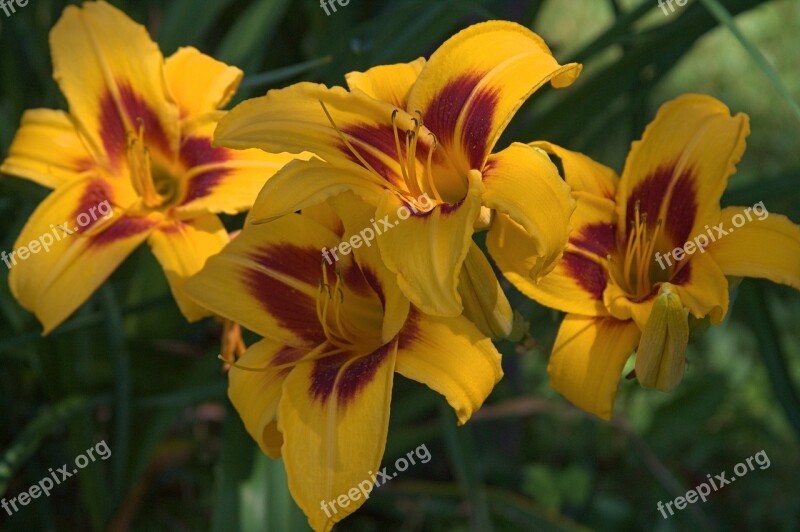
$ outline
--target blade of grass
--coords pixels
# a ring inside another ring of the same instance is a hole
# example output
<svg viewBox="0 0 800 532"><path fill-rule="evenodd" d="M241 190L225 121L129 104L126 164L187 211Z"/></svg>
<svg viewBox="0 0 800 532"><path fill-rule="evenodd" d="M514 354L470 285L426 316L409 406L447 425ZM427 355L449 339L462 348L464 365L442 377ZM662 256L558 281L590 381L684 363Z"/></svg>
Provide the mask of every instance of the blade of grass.
<svg viewBox="0 0 800 532"><path fill-rule="evenodd" d="M468 427L456 428L452 412L447 404L442 401L440 405L440 420L443 428L444 438L455 475L462 489L463 496L470 502L471 510L471 526L472 530L483 532L490 532L494 530L489 509L486 489L482 482L482 477L479 467L479 462L474 449L474 444Z"/></svg>
<svg viewBox="0 0 800 532"><path fill-rule="evenodd" d="M776 398L782 407L788 422L797 433L800 439L800 394L791 379L785 354L778 340L779 334L773 319L771 311L764 298L764 291L769 289L767 284L761 281L745 280L740 287L740 296L743 306L746 310L748 322L757 337L762 358Z"/></svg>
<svg viewBox="0 0 800 532"><path fill-rule="evenodd" d="M275 26L280 22L289 4L289 0L259 0L250 4L231 27L217 50L216 57L228 63L237 65L246 72L253 68L258 66L268 49L268 39L273 35Z"/></svg>
<svg viewBox="0 0 800 532"><path fill-rule="evenodd" d="M492 487L486 487L486 494L496 512L519 527L514 530L559 531L584 531L588 529L579 525L562 515L549 512L541 508L533 501L524 496L507 489ZM409 497L427 500L436 499L452 499L461 497L462 489L457 485L452 483L425 481L406 481L398 480L391 488L382 493L380 497L393 498L402 498Z"/></svg>
<svg viewBox="0 0 800 532"><path fill-rule="evenodd" d="M112 395L103 394L91 397L77 396L68 397L55 405L44 407L34 419L26 426L0 459L0 494L4 493L12 476L38 449L44 439L72 417L87 410L112 403ZM189 405L209 400L224 399L227 382L216 382L210 385L199 386L165 394L160 394L138 399L133 403L138 407L148 408L157 407L171 407L180 410Z"/></svg>
<svg viewBox="0 0 800 532"><path fill-rule="evenodd" d="M153 408L184 407L189 405L212 400L224 400L227 388L227 381L223 380L208 384L185 388L178 391L139 399L135 401L136 407Z"/></svg>
<svg viewBox="0 0 800 532"><path fill-rule="evenodd" d="M90 463L77 474L78 487L82 507L87 511L93 530L99 531L104 529L114 503L110 497L103 497L97 495L109 493L110 489L104 470L104 466L100 460L100 463ZM70 419L69 442L68 448L72 451L74 457L84 454L86 450L94 446L98 441L94 424L91 416L76 416ZM68 460L65 465L71 468L73 464ZM73 469L73 476L79 471ZM117 451L114 448L113 454Z"/></svg>
<svg viewBox="0 0 800 532"><path fill-rule="evenodd" d="M274 84L288 80L294 77L312 70L318 67L331 63L333 56L322 57L253 75L245 77L241 84L241 88L245 89L250 88L254 88Z"/></svg>
<svg viewBox="0 0 800 532"><path fill-rule="evenodd" d="M256 448L255 464L249 479L239 487L239 500L240 520L243 530L283 530L302 531L309 530L306 518L294 502L288 488L288 481L282 460L272 460Z"/></svg>
<svg viewBox="0 0 800 532"><path fill-rule="evenodd" d="M171 0L158 35L158 39L161 48L166 54L170 54L180 46L199 45L204 35L220 18L224 10L233 3L233 0L217 0L205 3L202 9L197 9L197 0ZM191 12L191 16L186 15Z"/></svg>
<svg viewBox="0 0 800 532"><path fill-rule="evenodd" d="M523 118L516 125L512 122L508 132L509 138L547 138L553 142L574 146L587 129L591 130L594 122L603 118L603 110L608 109L625 94L646 86L653 86L677 64L700 37L718 25L712 15L698 4L691 4L672 22L634 36L635 44L630 51L586 81L559 96L558 102L536 116L535 109L530 107L522 113ZM765 0L728 0L726 3L733 14L743 12L765 2ZM522 127L521 124L535 124L535 129Z"/></svg>
<svg viewBox="0 0 800 532"><path fill-rule="evenodd" d="M652 0L643 0L640 4L630 11L622 12L616 17L613 25L606 31L575 54L571 60L577 62L584 62L593 55L614 44L620 43L629 35L635 23L652 10Z"/></svg>
<svg viewBox="0 0 800 532"><path fill-rule="evenodd" d="M782 81L779 75L761 52L741 31L736 24L733 18L726 8L717 0L700 0L706 9L734 36L756 64L768 78L776 90L784 99L795 113L800 121L800 106Z"/></svg>
<svg viewBox="0 0 800 532"><path fill-rule="evenodd" d="M106 332L108 345L113 362L114 370L114 403L113 440L114 452L112 458L112 469L113 499L116 503L122 500L130 448L131 424L131 383L129 355L127 349L122 319L122 312L117 302L111 285L107 284L101 289L102 298L106 313Z"/></svg>
<svg viewBox="0 0 800 532"><path fill-rule="evenodd" d="M186 386L177 391L134 399L133 404L136 414L136 419L145 419L144 428L141 429L142 434L137 436L136 447L131 454L131 464L128 477L130 486L136 486L143 482L150 466L164 438L180 416L189 406L210 401L224 400L227 383L222 377L217 381L219 363L214 357L207 357L185 372L182 379ZM144 410L156 409L154 415ZM124 516L119 516L122 521Z"/></svg>
<svg viewBox="0 0 800 532"><path fill-rule="evenodd" d="M0 459L0 494L5 493L10 479L23 463L37 451L42 441L66 420L77 413L97 404L97 398L93 400L83 396L74 396L67 398L55 405L43 408L37 415L22 431Z"/></svg>
<svg viewBox="0 0 800 532"><path fill-rule="evenodd" d="M57 328L48 335L52 337L93 326L104 322L106 318L105 312L102 311L84 316L76 316ZM6 340L0 341L0 353L10 350L41 339L41 334L38 332L29 332ZM122 307L122 311L124 315L141 312L156 308L173 299L171 295L168 294L139 304Z"/></svg>
<svg viewBox="0 0 800 532"><path fill-rule="evenodd" d="M239 485L253 472L254 444L236 413L228 403L226 410L226 416L222 426L222 440L219 464L215 473L215 491L214 504L212 510L212 532L224 532L228 530L242 530L239 519L240 507Z"/></svg>

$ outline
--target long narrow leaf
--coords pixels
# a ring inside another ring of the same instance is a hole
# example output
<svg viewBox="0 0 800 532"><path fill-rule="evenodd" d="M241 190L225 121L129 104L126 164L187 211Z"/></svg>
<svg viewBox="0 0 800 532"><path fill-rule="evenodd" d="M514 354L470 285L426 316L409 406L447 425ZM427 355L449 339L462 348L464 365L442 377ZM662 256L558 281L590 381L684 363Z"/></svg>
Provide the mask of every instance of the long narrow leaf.
<svg viewBox="0 0 800 532"><path fill-rule="evenodd" d="M751 57L756 64L768 78L776 90L790 106L800 120L800 106L782 81L779 75L761 52L741 31L736 24L733 18L726 8L717 0L699 0L717 20L727 28Z"/></svg>
<svg viewBox="0 0 800 532"><path fill-rule="evenodd" d="M771 311L764 298L764 290L766 290L766 283L747 280L741 284L740 297L747 312L748 321L757 337L762 357L776 398L782 407L788 422L795 429L800 439L800 394L791 379L785 354L778 340L778 330L773 321Z"/></svg>

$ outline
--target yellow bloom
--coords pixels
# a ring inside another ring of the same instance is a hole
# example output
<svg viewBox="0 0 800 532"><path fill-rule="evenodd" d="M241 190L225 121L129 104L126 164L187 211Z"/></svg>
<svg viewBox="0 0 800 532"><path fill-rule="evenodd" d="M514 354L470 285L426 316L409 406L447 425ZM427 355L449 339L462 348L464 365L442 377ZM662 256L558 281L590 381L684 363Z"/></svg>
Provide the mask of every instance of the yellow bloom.
<svg viewBox="0 0 800 532"><path fill-rule="evenodd" d="M536 259L529 272L535 278L549 271L567 242L569 216L574 208L567 187L545 155L521 143L496 153L491 153L501 133L523 101L545 82L561 88L572 84L580 71L580 64L559 65L539 36L515 23L494 21L473 25L447 40L427 61L421 58L408 64L381 66L347 75L348 90L304 82L240 104L220 122L214 137L218 144L237 149L258 147L270 151L312 151L323 159L289 165L267 184L253 213L255 220L269 220L320 202L344 190L352 190L375 208L367 218L389 219L404 205L412 206L424 192L436 205L430 212L416 213L376 239L386 266L397 276L397 283L412 303L428 314L455 317L468 305L498 300L498 307L482 309L485 319L500 314L506 325L494 324L489 330L507 329L509 308L495 293L496 281L484 257L472 257L471 278L459 287L465 259L477 249L472 242L473 230L489 228L493 219L515 220L537 241ZM488 292L463 303L461 292L485 286Z"/></svg>
<svg viewBox="0 0 800 532"><path fill-rule="evenodd" d="M291 493L315 530L326 530L358 508L365 500L354 500L334 513L320 505L347 493L379 470L387 435L394 372L423 383L446 397L462 424L478 409L502 375L500 356L492 344L467 318L428 317L409 303L382 262L376 246L361 246L331 265L321 258L320 249L330 248L358 233L370 215L370 207L349 193L331 200L335 210L324 204L304 210L302 214L290 214L270 224L249 225L218 255L210 259L202 271L187 282L186 291L199 303L265 337L235 362L229 373L229 395L250 434L269 457L283 456Z"/></svg>
<svg viewBox="0 0 800 532"><path fill-rule="evenodd" d="M578 407L608 420L611 416L620 376L629 355L637 349L635 372L641 385L667 391L677 385L683 375L685 350L688 340L688 313L699 319L709 316L712 323L719 324L729 309L727 276L762 277L800 289L800 228L779 214L743 217L752 208L732 207L720 209L719 201L743 153L749 128L747 115L731 116L729 110L717 100L704 95L685 95L663 105L641 140L632 145L621 179L611 170L584 156L544 142L532 143L559 158L578 205L571 220L574 228L563 256L553 271L536 285L525 276L537 253L533 243L519 225L504 220L488 241L489 250L502 248L502 253L493 253L503 274L525 294L546 305L568 313L559 330L548 367L552 386Z"/></svg>
<svg viewBox="0 0 800 532"><path fill-rule="evenodd" d="M217 110L231 99L243 73L191 48L182 48L166 60L143 27L106 2L88 2L81 8L68 6L50 34L54 76L69 104L69 112L41 109L27 111L0 171L26 178L54 190L32 215L20 234L15 248L21 247L67 222L65 229L78 234L65 236L50 249L12 267L9 280L12 292L24 307L34 312L48 332L69 317L135 248L147 240L165 271L173 293L185 317L197 320L207 313L180 292L184 279L200 270L207 257L220 251L229 238L215 213L234 213L249 209L266 179L294 157L269 154L256 150L239 152L211 146L212 131L225 112ZM78 218L107 200L114 213L74 227Z"/></svg>

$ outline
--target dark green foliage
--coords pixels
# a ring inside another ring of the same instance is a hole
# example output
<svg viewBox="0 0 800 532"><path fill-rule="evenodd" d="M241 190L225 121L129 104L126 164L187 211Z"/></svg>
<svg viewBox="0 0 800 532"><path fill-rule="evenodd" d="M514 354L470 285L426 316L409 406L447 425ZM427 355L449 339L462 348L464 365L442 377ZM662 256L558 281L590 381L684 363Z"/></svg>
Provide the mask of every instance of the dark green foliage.
<svg viewBox="0 0 800 532"><path fill-rule="evenodd" d="M339 529L361 531L571 530L800 529L800 327L800 297L792 289L744 280L726 323L698 335L689 346L687 378L672 395L643 390L633 380L622 383L615 422L605 423L579 413L548 387L545 367L560 316L509 290L511 302L532 325L521 344L502 343L506 376L482 410L466 427L455 427L455 417L441 398L420 384L397 377L385 465L424 443L433 460L413 467L374 496ZM427 55L452 33L475 22L492 18L513 19L543 34L562 63L577 59L587 66L581 80L569 90L543 89L524 105L501 141L547 139L587 153L620 171L631 140L637 139L660 103L684 91L708 92L752 117L753 140L722 203L747 206L759 201L800 223L798 119L767 76L704 6L718 3L734 15L748 37L772 63L796 100L800 97L796 36L800 11L797 2L756 0L697 1L665 18L654 0L356 0L327 17L316 0L126 0L112 2L148 27L166 55L187 44L244 68L247 76L236 102L301 79L340 85L346 72ZM226 381L218 360L220 328L211 320L188 326L172 301L164 275L147 248L141 248L69 321L42 339L39 323L10 296L5 266L0 268L0 493L8 500L104 438L113 452L109 460L97 462L12 516L0 509L2 530L270 530L306 530L305 518L290 498L282 463L262 456L225 397ZM47 35L67 1L33 0L10 18L0 13L0 154L4 157L24 108L66 106L52 78ZM24 222L48 191L20 179L0 178L0 249L10 250ZM712 475L728 470L763 449L772 466L759 469L664 521L655 504L673 499ZM242 225L239 217L225 219L230 230Z"/></svg>

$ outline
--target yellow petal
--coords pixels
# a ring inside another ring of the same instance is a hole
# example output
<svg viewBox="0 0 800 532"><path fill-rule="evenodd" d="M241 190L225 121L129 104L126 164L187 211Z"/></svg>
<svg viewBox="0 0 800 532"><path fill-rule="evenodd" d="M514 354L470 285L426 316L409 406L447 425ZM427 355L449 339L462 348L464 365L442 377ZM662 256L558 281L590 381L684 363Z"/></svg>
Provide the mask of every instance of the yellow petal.
<svg viewBox="0 0 800 532"><path fill-rule="evenodd" d="M577 249L570 244L551 272L534 282L529 273L539 260L536 249L536 243L521 226L505 215L497 215L487 237L487 247L502 273L520 292L544 305L563 311L590 316L602 316L608 314L602 299L608 282L607 260L581 249ZM613 229L604 229L602 225L587 227L586 233L589 237L610 232L613 240ZM571 234L571 242L582 234L583 226L579 225ZM575 216L584 210L585 202L581 199L575 212ZM613 203L610 209L604 208L606 212L613 213Z"/></svg>
<svg viewBox="0 0 800 532"><path fill-rule="evenodd" d="M164 70L167 84L173 99L178 105L183 117L219 109L226 105L234 95L243 76L243 71L233 66L229 66L203 53L192 47L181 47L166 60Z"/></svg>
<svg viewBox="0 0 800 532"><path fill-rule="evenodd" d="M490 21L471 26L450 38L432 55L420 74L409 96L407 110L411 113L421 110L426 125L436 136L462 175L471 169L480 169L510 119L526 99L541 86L550 81L555 88L569 86L580 73L580 65L574 64L560 66L542 39L536 34L516 23L501 21Z"/></svg>
<svg viewBox="0 0 800 532"><path fill-rule="evenodd" d="M328 531L336 523L359 508L365 501L371 489L373 475L379 472L387 437L390 404L396 356L396 341L364 356L336 355L297 365L285 380L279 408L278 426L284 437L282 452L292 496L308 518L311 529Z"/></svg>
<svg viewBox="0 0 800 532"><path fill-rule="evenodd" d="M148 241L154 254L165 271L173 295L184 316L190 321L195 321L211 314L208 310L200 306L185 295L182 288L186 280L200 271L208 258L220 252L229 240L226 230L216 215L207 215L188 222L172 221L163 223L150 234Z"/></svg>
<svg viewBox="0 0 800 532"><path fill-rule="evenodd" d="M746 221L742 227L735 228L732 222L726 222L724 227L730 233L717 239L709 248L710 254L726 275L765 278L777 283L786 284L800 291L800 227L781 214L769 213L761 202L754 207L730 207L723 210L720 220L731 220L739 214L745 221L748 213L752 220Z"/></svg>
<svg viewBox="0 0 800 532"><path fill-rule="evenodd" d="M185 124L182 133L182 140L179 154L182 172L178 177L182 183L183 197L175 211L175 216L184 219L207 213L220 213L235 214L250 209L265 183L289 162L295 159L309 159L311 154L304 153L297 155L268 153L258 149L240 150L212 147L211 143L214 129L224 112L214 112Z"/></svg>
<svg viewBox="0 0 800 532"><path fill-rule="evenodd" d="M399 288L394 275L384 264L377 245L375 229L369 219L374 218L375 208L360 199L352 192L346 192L335 197L330 202L344 226L344 233L340 242L350 243L353 255L371 288L378 293L383 308L382 341L386 342L395 337L405 323L410 309L409 301Z"/></svg>
<svg viewBox="0 0 800 532"><path fill-rule="evenodd" d="M674 389L682 379L685 367L685 351L688 344L689 331L687 313L682 304L681 299L668 282L661 286L659 294L656 298L651 315L642 333L636 356L635 372L638 380L645 387L658 389L665 392Z"/></svg>
<svg viewBox="0 0 800 532"><path fill-rule="evenodd" d="M97 206L107 200L111 206L127 195L113 183L96 179L83 179L61 186L43 201L28 220L14 246L9 282L12 292L21 305L35 313L47 334L72 314L108 277L125 258L146 239L151 230L161 221L161 215L154 214L144 218L131 218ZM23 252L24 258L19 254L23 246L32 253ZM69 235L59 228L59 224L74 235ZM92 219L92 207L96 216Z"/></svg>
<svg viewBox="0 0 800 532"><path fill-rule="evenodd" d="M727 313L729 303L729 295L728 282L723 272L709 254L701 254L695 253L679 272L672 277L670 283L682 302L696 318L702 318L710 314L712 324L720 324Z"/></svg>
<svg viewBox="0 0 800 532"><path fill-rule="evenodd" d="M383 260L389 270L396 273L399 286L408 299L427 314L453 317L462 313L462 304L458 289L458 279L462 264L470 247L474 223L480 212L481 203L480 196L484 189L476 172L470 172L470 189L464 200L455 206L447 204L437 206L427 212L412 213L405 203L389 192L385 192L375 215L375 225L379 232L377 239Z"/></svg>
<svg viewBox="0 0 800 532"><path fill-rule="evenodd" d="M649 295L641 300L631 300L629 294L614 281L607 283L606 288L603 294L603 301L610 315L619 320L633 320L641 331L643 330L650 316L655 297L658 293L660 285L655 285Z"/></svg>
<svg viewBox="0 0 800 532"><path fill-rule="evenodd" d="M242 420L248 432L259 445L265 454L273 458L280 456L280 445L276 445L276 424L275 420L284 379L291 369L293 363L301 358L306 352L264 339L251 346L242 357L237 360L237 365L248 370L231 367L229 374L229 382L228 395Z"/></svg>
<svg viewBox="0 0 800 532"><path fill-rule="evenodd" d="M543 304L566 312L590 316L602 316L608 314L602 298L609 279L607 256L616 252L615 231L615 206L612 198L594 193L605 193L613 184L611 178L613 173L582 155L544 143L535 143L537 148L545 149L561 158L567 180L579 187L570 194L576 199L576 206L568 222L572 228L566 249L551 271L538 279L532 279L530 272L541 266L540 246L521 224L502 214L496 216L487 238L487 246L503 274L525 295ZM548 219L540 219L540 223L548 223ZM538 206L538 200L532 203Z"/></svg>
<svg viewBox="0 0 800 532"><path fill-rule="evenodd" d="M68 115L62 111L42 109L24 111L19 129L16 134L8 151L8 156L0 167L0 172L29 179L48 188L55 188L62 184L76 180L88 173L94 165L91 155L86 149Z"/></svg>
<svg viewBox="0 0 800 532"><path fill-rule="evenodd" d="M285 152L298 153L305 151L311 152L340 168L358 170L371 167L377 174L370 171L369 175L378 183L400 183L402 178L397 156L391 118L395 108L390 104L376 100L359 91L351 93L340 87L328 88L323 85L303 82L283 89L269 91L266 96L248 100L234 107L221 121L215 133L215 142L219 145L235 149L256 148L275 153ZM411 123L410 118L403 112L403 123Z"/></svg>
<svg viewBox="0 0 800 532"><path fill-rule="evenodd" d="M269 180L260 193L251 211L251 218L258 222L268 221L279 217L320 203L337 194L350 190L372 205L377 205L384 188L373 181L365 172L336 168L325 162L316 159L305 162L294 162L289 164Z"/></svg>
<svg viewBox="0 0 800 532"><path fill-rule="evenodd" d="M464 309L464 316L470 320L486 336L497 339L504 338L511 334L514 318L512 309L496 277L491 265L478 246L473 242L464 262L459 279L459 292L462 298Z"/></svg>
<svg viewBox="0 0 800 532"><path fill-rule="evenodd" d="M444 396L455 411L460 425L466 423L474 412L479 409L503 374L500 355L490 340L483 335L470 321L463 317L447 318L429 316L415 312L400 337L396 371L405 377L422 383Z"/></svg>
<svg viewBox="0 0 800 532"><path fill-rule="evenodd" d="M664 243L659 247L661 252L683 245L687 240L704 231L704 225L719 220L719 200L745 149L745 139L749 132L748 117L742 114L731 116L729 109L715 98L689 93L662 105L653 122L646 128L642 140L634 143L627 159L617 192L617 219L627 221L627 228L622 224L617 228L621 242L626 240L634 218L635 204L639 202L641 215L647 214L651 229L659 218L664 222Z"/></svg>
<svg viewBox="0 0 800 532"><path fill-rule="evenodd" d="M624 365L636 346L640 335L638 327L631 321L621 321L609 317L599 318L568 314L560 326L548 367L551 386L576 406L590 413L607 420L612 417L614 401Z"/></svg>
<svg viewBox="0 0 800 532"><path fill-rule="evenodd" d="M565 248L570 227L569 220L575 206L568 186L560 177L556 168L545 155L524 144L514 143L508 148L490 157L483 174L483 179L486 189L483 199L485 205L508 216L523 227L532 240L535 256L539 258L532 266L529 275L535 280L552 269Z"/></svg>
<svg viewBox="0 0 800 532"><path fill-rule="evenodd" d="M571 188L573 193L587 193L602 198L607 198L613 201L615 197L618 178L615 172L611 169L578 152L571 151L545 141L530 142L531 146L541 149L548 153L557 157L561 162L564 173L564 179Z"/></svg>
<svg viewBox="0 0 800 532"><path fill-rule="evenodd" d="M117 168L125 156L126 131L137 131L143 126L148 147L170 156L178 147L178 109L168 98L163 73L163 56L144 28L130 19L121 11L105 2L86 2L82 7L68 6L50 33L50 43L55 77L70 106L70 113L75 120L97 161L102 161L111 168Z"/></svg>
<svg viewBox="0 0 800 532"><path fill-rule="evenodd" d="M384 102L390 103L400 109L405 109L409 92L426 62L424 58L420 58L409 63L376 66L364 72L350 72L345 76L347 84L351 91L359 90L371 97Z"/></svg>
<svg viewBox="0 0 800 532"><path fill-rule="evenodd" d="M345 229L341 218L335 209L331 206L332 201L327 201L309 206L302 209L302 215L313 220L338 235L343 235ZM340 194L344 196L347 194Z"/></svg>
<svg viewBox="0 0 800 532"><path fill-rule="evenodd" d="M223 252L210 258L201 272L186 282L184 292L199 304L219 315L236 322L264 337L288 346L313 348L326 340L317 315L317 301L323 260L321 250L335 246L338 242L337 236L315 222L300 215L292 214L268 224L245 226L241 233L226 246Z"/></svg>

